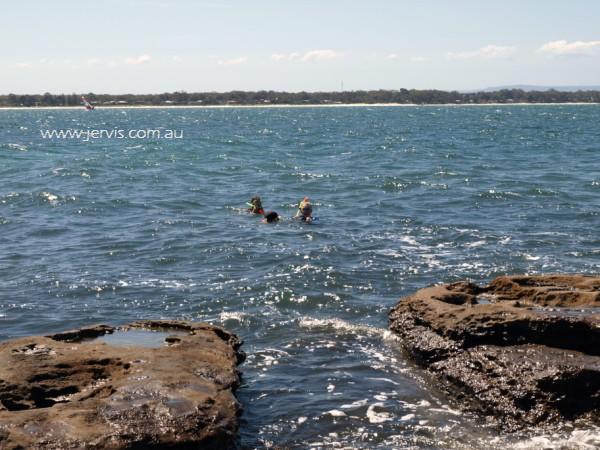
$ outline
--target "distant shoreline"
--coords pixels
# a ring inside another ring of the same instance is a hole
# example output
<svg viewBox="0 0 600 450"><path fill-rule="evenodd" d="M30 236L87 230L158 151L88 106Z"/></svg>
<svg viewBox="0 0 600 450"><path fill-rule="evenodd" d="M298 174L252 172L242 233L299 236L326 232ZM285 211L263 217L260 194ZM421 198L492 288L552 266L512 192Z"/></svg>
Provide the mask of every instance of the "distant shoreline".
<svg viewBox="0 0 600 450"><path fill-rule="evenodd" d="M561 92L552 90L527 92L519 89L509 89L491 92L462 93L457 91L444 91L432 89L418 90L405 88L397 90L341 91L319 92L249 91L207 92L190 92L180 91L149 94L96 94L92 93L52 94L48 92L41 94L16 94L0 95L0 107L79 107L88 102L97 107L252 107L337 107L370 106L374 107L391 106L441 105L554 104L600 103L600 91Z"/></svg>
<svg viewBox="0 0 600 450"><path fill-rule="evenodd" d="M96 105L97 110L110 109L235 109L258 108L320 108L353 107L460 107L509 106L548 106L583 105L600 105L598 102L553 102L543 103L522 102L518 103L475 103L453 104L455 103L423 104L391 103L355 103L333 104L266 104L244 105L137 105ZM84 106L0 106L0 110L84 110Z"/></svg>

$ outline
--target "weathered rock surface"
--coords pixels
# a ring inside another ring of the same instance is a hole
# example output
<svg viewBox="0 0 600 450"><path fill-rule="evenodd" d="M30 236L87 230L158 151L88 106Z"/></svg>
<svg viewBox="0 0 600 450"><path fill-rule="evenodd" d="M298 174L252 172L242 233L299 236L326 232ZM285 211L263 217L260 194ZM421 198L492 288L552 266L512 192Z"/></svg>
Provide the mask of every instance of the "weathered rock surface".
<svg viewBox="0 0 600 450"><path fill-rule="evenodd" d="M562 420L600 424L600 277L552 275L499 277L483 288L467 281L422 289L400 301L390 312L390 328L402 338L403 346L416 361L429 369L441 383L443 389L459 400L466 409L477 411L507 430L514 430L531 425L548 426Z"/></svg>
<svg viewBox="0 0 600 450"><path fill-rule="evenodd" d="M159 330L167 337L160 347L114 346L93 338L117 331L111 326L99 326L42 337L28 337L0 343L0 449L65 449L78 448L99 449L186 448L225 449L235 444L240 407L233 394L240 381L236 366L243 358L238 337L210 324L175 321L141 321L119 328L120 332L138 330Z"/></svg>

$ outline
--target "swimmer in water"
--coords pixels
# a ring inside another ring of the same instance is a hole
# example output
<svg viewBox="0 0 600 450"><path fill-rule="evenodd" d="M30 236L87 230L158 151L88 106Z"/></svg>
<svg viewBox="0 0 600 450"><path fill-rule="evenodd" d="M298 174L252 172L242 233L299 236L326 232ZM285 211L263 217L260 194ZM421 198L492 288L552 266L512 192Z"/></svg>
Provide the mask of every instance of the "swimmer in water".
<svg viewBox="0 0 600 450"><path fill-rule="evenodd" d="M278 222L280 218L279 217L278 213L274 211L270 211L266 214L265 215L263 220L263 223L271 223Z"/></svg>
<svg viewBox="0 0 600 450"><path fill-rule="evenodd" d="M249 206L248 211L252 213L257 214L263 215L265 212L263 208L261 199L259 196L255 196L247 204Z"/></svg>
<svg viewBox="0 0 600 450"><path fill-rule="evenodd" d="M299 219L305 222L313 222L312 212L313 212L309 197L304 197L304 199L300 202L298 206L298 210L294 218Z"/></svg>

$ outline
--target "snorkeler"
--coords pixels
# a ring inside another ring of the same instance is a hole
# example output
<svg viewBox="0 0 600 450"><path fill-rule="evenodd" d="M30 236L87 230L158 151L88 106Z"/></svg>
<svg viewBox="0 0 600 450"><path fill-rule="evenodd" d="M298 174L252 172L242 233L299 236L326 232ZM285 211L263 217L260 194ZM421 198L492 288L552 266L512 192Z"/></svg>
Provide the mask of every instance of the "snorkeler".
<svg viewBox="0 0 600 450"><path fill-rule="evenodd" d="M277 212L273 211L269 211L269 212L265 214L264 218L262 221L265 223L273 223L279 221L279 216Z"/></svg>
<svg viewBox="0 0 600 450"><path fill-rule="evenodd" d="M312 206L308 197L304 197L304 199L299 203L298 210L294 218L299 219L306 222L311 222L313 219L312 215L313 209L312 211Z"/></svg>
<svg viewBox="0 0 600 450"><path fill-rule="evenodd" d="M262 202L260 197L259 196L255 196L247 204L249 206L248 211L255 214L259 214L263 215L265 212L262 206Z"/></svg>

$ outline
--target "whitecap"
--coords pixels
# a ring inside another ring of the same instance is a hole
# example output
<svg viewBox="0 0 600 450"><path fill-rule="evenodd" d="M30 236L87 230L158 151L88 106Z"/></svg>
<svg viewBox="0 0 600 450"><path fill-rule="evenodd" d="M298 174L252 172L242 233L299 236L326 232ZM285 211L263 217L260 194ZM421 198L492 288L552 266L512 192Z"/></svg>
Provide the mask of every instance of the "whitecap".
<svg viewBox="0 0 600 450"><path fill-rule="evenodd" d="M366 413L366 417L367 417L370 423L381 423L392 420L391 414L386 412L377 412L375 408L380 408L384 407L384 403L375 403L370 405Z"/></svg>
<svg viewBox="0 0 600 450"><path fill-rule="evenodd" d="M466 247L473 248L481 246L486 244L486 241L484 240L479 240L481 241L477 241L470 243L466 244Z"/></svg>
<svg viewBox="0 0 600 450"><path fill-rule="evenodd" d="M15 143L10 143L6 145L9 149L13 149L21 151L27 151L28 149L28 147L24 145Z"/></svg>
<svg viewBox="0 0 600 450"><path fill-rule="evenodd" d="M40 193L40 196L50 203L51 204L56 204L58 201L58 196L49 192L45 192L45 191Z"/></svg>
<svg viewBox="0 0 600 450"><path fill-rule="evenodd" d="M448 413L455 416L461 416L462 414L460 411L452 409L446 405L442 405L442 407L440 408L430 408L429 411L436 412L444 413Z"/></svg>
<svg viewBox="0 0 600 450"><path fill-rule="evenodd" d="M419 246L419 244L413 237L406 235L399 237L399 239L400 241L413 246Z"/></svg>
<svg viewBox="0 0 600 450"><path fill-rule="evenodd" d="M299 322L299 326L303 328L331 328L351 334L370 336L374 336L383 338L388 335L388 330L365 325L355 325L340 319L319 319L307 317L302 317Z"/></svg>
<svg viewBox="0 0 600 450"><path fill-rule="evenodd" d="M359 408L368 404L368 400L366 399L361 399L363 400L358 400L353 402L349 404L344 404L339 407L342 409L355 409Z"/></svg>
<svg viewBox="0 0 600 450"><path fill-rule="evenodd" d="M228 320L233 320L237 321L241 323L246 315L245 313L241 312L225 311L221 312L219 317L222 322L224 322Z"/></svg>
<svg viewBox="0 0 600 450"><path fill-rule="evenodd" d="M341 301L341 299L337 294L325 292L325 293L322 294L326 297L329 297L336 301Z"/></svg>
<svg viewBox="0 0 600 450"><path fill-rule="evenodd" d="M567 448L572 449L590 450L600 448L600 429L595 428L584 430L574 430L568 434L564 435L557 434L536 436L514 444L511 448L518 450L554 449L558 450Z"/></svg>
<svg viewBox="0 0 600 450"><path fill-rule="evenodd" d="M387 378L379 378L369 377L368 380L377 381L381 381L390 383L395 385L399 385L401 384L397 382Z"/></svg>
<svg viewBox="0 0 600 450"><path fill-rule="evenodd" d="M301 303L302 303L306 302L308 298L306 295L295 297L297 296L290 298L290 302Z"/></svg>

